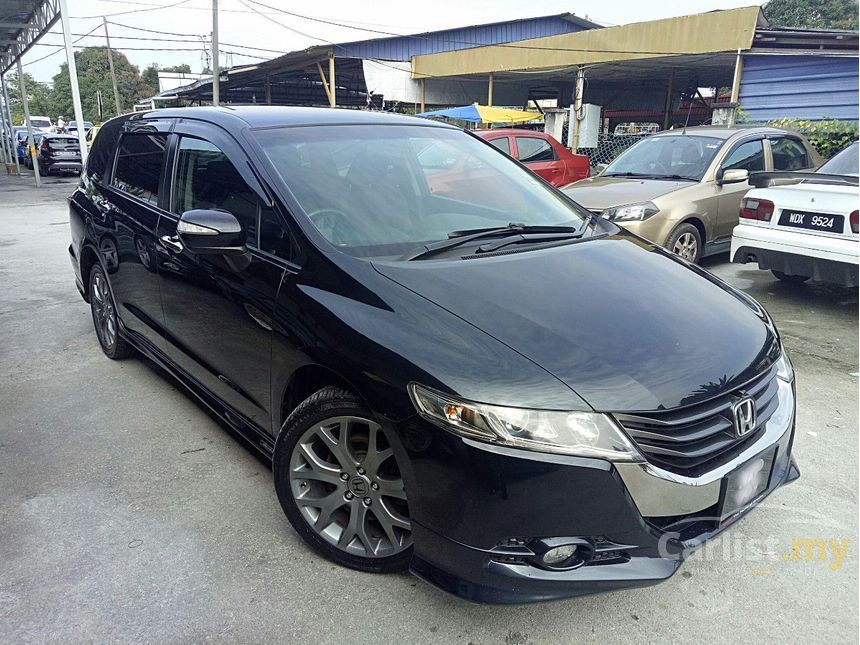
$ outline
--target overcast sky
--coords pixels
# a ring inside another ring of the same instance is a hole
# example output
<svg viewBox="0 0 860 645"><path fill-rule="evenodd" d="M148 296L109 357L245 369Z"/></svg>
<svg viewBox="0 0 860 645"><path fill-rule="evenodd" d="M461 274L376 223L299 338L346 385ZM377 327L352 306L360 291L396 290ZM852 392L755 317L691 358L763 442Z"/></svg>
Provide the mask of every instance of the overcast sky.
<svg viewBox="0 0 860 645"><path fill-rule="evenodd" d="M623 24L680 15L759 4L750 0L585 0L540 0L536 2L513 0L472 1L444 0L416 3L403 0L329 0L317 3L277 0L259 0L268 5L314 18L348 24L352 29L287 15L244 0L220 0L220 38L223 49L258 56L234 55L231 62L222 55L222 64L244 64L325 42L342 42L383 36L359 28L404 34L533 16L570 12L605 25ZM202 0L68 0L72 34L85 34L95 28L92 36L79 41L78 46L104 44L100 15L107 15L109 21L145 29L199 35L211 32L211 1ZM153 62L166 66L187 63L197 73L202 67L202 46L196 36L168 36L110 25L111 47L124 51L132 62L142 68ZM36 46L23 58L27 70L39 81L50 81L64 59L63 51L50 46ZM41 43L62 44L60 22ZM130 48L172 48L192 51L136 51ZM251 46L275 51L243 49ZM171 42L145 38L176 39ZM38 60L53 51L58 51L43 60Z"/></svg>

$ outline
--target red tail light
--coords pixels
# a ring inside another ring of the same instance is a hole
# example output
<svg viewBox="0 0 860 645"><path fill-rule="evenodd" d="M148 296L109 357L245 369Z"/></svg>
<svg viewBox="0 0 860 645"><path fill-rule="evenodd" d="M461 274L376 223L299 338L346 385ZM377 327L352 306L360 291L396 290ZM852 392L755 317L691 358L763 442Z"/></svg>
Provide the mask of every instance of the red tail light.
<svg viewBox="0 0 860 645"><path fill-rule="evenodd" d="M40 150L44 153L48 153L49 149L47 141L43 141L40 146Z"/></svg>
<svg viewBox="0 0 860 645"><path fill-rule="evenodd" d="M858 210L854 210L856 211L851 212L849 219L850 219L850 225L852 233L856 234L860 233L860 222L858 222Z"/></svg>
<svg viewBox="0 0 860 645"><path fill-rule="evenodd" d="M769 221L774 211L774 203L768 200L752 198L744 198L741 203L741 206L739 214L740 218L750 219L764 221Z"/></svg>

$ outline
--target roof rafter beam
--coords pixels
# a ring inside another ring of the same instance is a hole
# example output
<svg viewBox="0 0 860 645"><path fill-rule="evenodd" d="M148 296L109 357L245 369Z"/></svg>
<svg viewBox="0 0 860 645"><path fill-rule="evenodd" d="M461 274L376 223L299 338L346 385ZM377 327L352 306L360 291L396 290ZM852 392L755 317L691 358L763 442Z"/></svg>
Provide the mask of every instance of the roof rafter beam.
<svg viewBox="0 0 860 645"><path fill-rule="evenodd" d="M60 18L59 0L40 0L34 3L34 8L32 16L27 26L23 30L14 44L10 44L4 52L0 53L0 73L4 74L15 64L17 60L31 48Z"/></svg>

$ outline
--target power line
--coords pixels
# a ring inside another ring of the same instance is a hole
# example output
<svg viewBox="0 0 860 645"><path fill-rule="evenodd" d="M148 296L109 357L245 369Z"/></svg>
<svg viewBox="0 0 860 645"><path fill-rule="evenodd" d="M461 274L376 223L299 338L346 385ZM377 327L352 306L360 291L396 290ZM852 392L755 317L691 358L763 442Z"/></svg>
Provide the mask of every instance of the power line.
<svg viewBox="0 0 860 645"><path fill-rule="evenodd" d="M153 5L143 9L137 9L91 16L71 16L71 18L78 19L94 19L98 18L132 14L172 8L188 3L191 0L181 0L172 4L164 5Z"/></svg>
<svg viewBox="0 0 860 645"><path fill-rule="evenodd" d="M59 52L60 48L40 58L26 63L22 63L22 66L28 66L39 62ZM85 37L88 36L101 27L103 25L97 25L86 34L73 41L73 45L81 40ZM37 45L41 43L35 43Z"/></svg>
<svg viewBox="0 0 860 645"><path fill-rule="evenodd" d="M308 34L288 26L261 12L254 7L246 3L245 0L239 0L240 3L253 11L265 19L290 31L313 40L317 40L326 44L333 45L330 41Z"/></svg>
<svg viewBox="0 0 860 645"><path fill-rule="evenodd" d="M113 34L110 37L115 40L123 39L131 40L161 42L173 42L198 43L199 39L164 38L126 36ZM283 54L283 50L276 50L246 45L234 43L226 43L222 43L229 47L234 47L243 48L278 54ZM104 36L99 34L84 34L74 33L71 35L76 36L96 38L104 38ZM64 46L50 43L37 43L41 46ZM114 47L115 50L130 49L127 47Z"/></svg>

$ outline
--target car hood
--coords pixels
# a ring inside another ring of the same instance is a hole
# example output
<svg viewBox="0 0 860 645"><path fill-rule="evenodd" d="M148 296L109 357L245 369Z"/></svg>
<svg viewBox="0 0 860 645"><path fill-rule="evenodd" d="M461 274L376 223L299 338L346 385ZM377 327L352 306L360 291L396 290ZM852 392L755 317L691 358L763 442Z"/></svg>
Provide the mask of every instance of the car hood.
<svg viewBox="0 0 860 645"><path fill-rule="evenodd" d="M558 247L483 258L405 262L373 262L376 271L486 332L561 380L597 411L637 411L666 409L698 403L741 385L770 365L776 335L755 303L701 269L690 267L640 238L623 233ZM497 378L500 366L488 360L486 370ZM502 405L506 401L483 401Z"/></svg>
<svg viewBox="0 0 860 645"><path fill-rule="evenodd" d="M599 211L611 207L653 200L662 195L696 184L691 181L679 181L597 176L579 181L562 188L563 192L585 208L594 211Z"/></svg>

